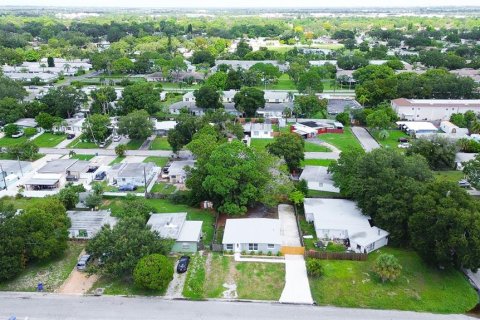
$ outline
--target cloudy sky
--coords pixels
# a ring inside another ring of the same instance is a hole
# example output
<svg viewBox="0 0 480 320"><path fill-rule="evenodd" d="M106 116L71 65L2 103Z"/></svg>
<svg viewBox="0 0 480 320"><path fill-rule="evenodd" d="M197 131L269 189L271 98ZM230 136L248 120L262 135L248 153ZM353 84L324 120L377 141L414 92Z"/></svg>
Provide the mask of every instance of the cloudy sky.
<svg viewBox="0 0 480 320"><path fill-rule="evenodd" d="M178 1L165 0L80 0L0 0L0 5L58 6L62 7L69 6L119 7L200 7L341 7L372 6L390 7L421 6L469 6L480 5L480 0L393 0L389 1L381 0L338 0L334 1L326 0L296 0L292 1L278 0L176 0Z"/></svg>

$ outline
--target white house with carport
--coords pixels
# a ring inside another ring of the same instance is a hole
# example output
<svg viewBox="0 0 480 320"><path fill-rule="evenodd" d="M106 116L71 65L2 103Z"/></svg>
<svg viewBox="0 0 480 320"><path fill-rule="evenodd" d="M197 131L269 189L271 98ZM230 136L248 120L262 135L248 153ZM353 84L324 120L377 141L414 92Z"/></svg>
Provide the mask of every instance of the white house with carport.
<svg viewBox="0 0 480 320"><path fill-rule="evenodd" d="M306 198L304 201L304 206L306 221L314 223L316 234L318 239L327 240L342 240L349 244L350 249L360 253L369 253L388 244L388 232L370 224L370 217L363 215L357 207L355 202L349 200L341 199Z"/></svg>
<svg viewBox="0 0 480 320"><path fill-rule="evenodd" d="M158 136L166 136L170 130L173 130L177 124L177 122L175 121L161 121L155 120L154 123L154 133Z"/></svg>
<svg viewBox="0 0 480 320"><path fill-rule="evenodd" d="M275 254L279 252L282 244L280 220L276 219L260 218L242 218L238 219L228 219L227 218L222 243L224 251L232 251L237 253L250 251Z"/></svg>
<svg viewBox="0 0 480 320"><path fill-rule="evenodd" d="M152 162L145 163L121 163L113 165L109 171L107 172L107 176L110 184L121 186L129 184L139 187L147 185L155 178L159 170L159 168Z"/></svg>
<svg viewBox="0 0 480 320"><path fill-rule="evenodd" d="M20 119L18 119L14 124L18 126L20 130L21 129L32 128L36 128L38 125L34 118L22 118Z"/></svg>
<svg viewBox="0 0 480 320"><path fill-rule="evenodd" d="M399 128L400 129L404 131L408 134L412 136L417 137L424 135L428 135L435 134L439 132L438 128L434 126L431 122L421 121L397 121L396 123Z"/></svg>
<svg viewBox="0 0 480 320"><path fill-rule="evenodd" d="M267 139L273 139L274 137L274 132L272 126L272 124L260 123L246 123L244 124L243 125L243 129L244 133L248 135L253 139L260 139L258 138Z"/></svg>
<svg viewBox="0 0 480 320"><path fill-rule="evenodd" d="M109 225L110 227L114 227L119 219L111 216L111 212L108 210L101 210L99 211L67 211L67 214L71 222L71 226L68 230L70 239L90 239L94 237L104 226Z"/></svg>
<svg viewBox="0 0 480 320"><path fill-rule="evenodd" d="M0 190L4 189L4 188L14 184L23 176L33 170L31 163L26 161L8 160L0 160Z"/></svg>
<svg viewBox="0 0 480 320"><path fill-rule="evenodd" d="M172 248L172 252L191 252L189 253L197 252L202 236L202 221L187 221L187 212L182 212L180 213L156 213L151 215L147 223L151 227L152 231L156 231L162 238L173 239L175 242Z"/></svg>
<svg viewBox="0 0 480 320"><path fill-rule="evenodd" d="M168 178L170 183L180 183L178 184L184 183L184 182L186 178L186 170L185 172L186 167L194 167L196 161L194 160L183 160L179 161L172 161L168 170Z"/></svg>

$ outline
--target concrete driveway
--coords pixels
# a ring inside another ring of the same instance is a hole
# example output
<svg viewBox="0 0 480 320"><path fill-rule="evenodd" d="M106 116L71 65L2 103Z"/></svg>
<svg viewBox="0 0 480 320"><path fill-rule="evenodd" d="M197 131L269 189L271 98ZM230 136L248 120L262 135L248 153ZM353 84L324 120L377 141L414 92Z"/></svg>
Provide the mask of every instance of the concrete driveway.
<svg viewBox="0 0 480 320"><path fill-rule="evenodd" d="M380 148L380 146L377 142L364 127L352 127L352 131L357 138L364 149L364 150L368 152L374 150L372 149Z"/></svg>
<svg viewBox="0 0 480 320"><path fill-rule="evenodd" d="M279 301L282 303L309 304L313 304L313 300L311 293L306 269L304 257L300 255L285 255L285 265L286 271L285 282L285 286Z"/></svg>
<svg viewBox="0 0 480 320"><path fill-rule="evenodd" d="M280 231L282 239L282 246L295 246L300 247L301 245L293 207L294 206L284 204L280 204L278 207L278 213L281 227Z"/></svg>

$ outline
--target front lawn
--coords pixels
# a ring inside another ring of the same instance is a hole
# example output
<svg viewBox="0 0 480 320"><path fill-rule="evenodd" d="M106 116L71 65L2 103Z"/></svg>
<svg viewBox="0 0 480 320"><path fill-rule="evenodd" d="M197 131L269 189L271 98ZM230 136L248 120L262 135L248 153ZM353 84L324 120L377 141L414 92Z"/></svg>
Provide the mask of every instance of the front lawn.
<svg viewBox="0 0 480 320"><path fill-rule="evenodd" d="M345 127L343 134L331 133L317 135L319 139L333 145L342 151L345 151L353 149L362 149L361 145L357 139L353 134L350 127Z"/></svg>
<svg viewBox="0 0 480 320"><path fill-rule="evenodd" d="M137 150L141 147L145 140L131 139L126 145L128 150Z"/></svg>
<svg viewBox="0 0 480 320"><path fill-rule="evenodd" d="M166 137L158 137L151 143L150 148L150 150L172 150L172 149Z"/></svg>
<svg viewBox="0 0 480 320"><path fill-rule="evenodd" d="M34 143L39 147L51 148L56 146L61 142L66 139L66 135L64 134L55 134L47 132L45 132L33 140Z"/></svg>
<svg viewBox="0 0 480 320"><path fill-rule="evenodd" d="M215 216L212 212L179 204L175 204L166 199L147 199L146 202L155 208L155 213L168 213L187 212L187 220L193 221L198 220L203 221L202 227L203 241L206 244L210 244L213 238L213 233L214 229L213 225L215 221ZM126 200L117 197L110 199L105 199L101 208L104 209L110 208L112 210L112 214L115 215L119 213L121 203Z"/></svg>
<svg viewBox="0 0 480 320"><path fill-rule="evenodd" d="M38 283L43 283L45 291L52 292L60 287L70 274L77 263L80 254L84 247L84 244L73 242L69 242L66 250L63 255L55 259L45 262L29 264L23 272L16 278L0 284L0 290L5 291L26 291L31 292L36 290Z"/></svg>
<svg viewBox="0 0 480 320"><path fill-rule="evenodd" d="M121 163L126 157L127 156L117 156L114 160L109 163L110 167L111 166L115 164Z"/></svg>
<svg viewBox="0 0 480 320"><path fill-rule="evenodd" d="M320 305L332 305L341 307L406 310L426 312L445 313L463 313L473 308L478 303L478 297L475 291L460 271L454 270L442 270L427 266L414 251L390 248L382 248L370 254L367 261L322 261L324 273L319 279L310 279L310 284L314 301ZM375 260L382 253L395 254L403 268L402 273L395 282L382 283L371 270Z"/></svg>
<svg viewBox="0 0 480 320"><path fill-rule="evenodd" d="M76 154L72 156L71 155L70 159L76 159L86 161L88 161L95 157L95 155L90 155Z"/></svg>
<svg viewBox="0 0 480 320"><path fill-rule="evenodd" d="M369 129L369 131L375 139L382 147L386 148L390 148L397 149L399 143L398 139L404 137L409 137L407 134L400 130L386 130L389 134L387 138L382 140L379 136L379 132L381 132L377 130L373 130Z"/></svg>
<svg viewBox="0 0 480 320"><path fill-rule="evenodd" d="M146 158L145 158L143 162L146 163L150 162L154 162L158 167L163 167L168 163L169 159L165 157L150 156Z"/></svg>
<svg viewBox="0 0 480 320"><path fill-rule="evenodd" d="M135 285L132 278L118 279L113 279L105 276L101 276L94 284L90 290L90 293L94 293L97 288L104 288L104 294L109 295L124 295L129 296L136 295L151 296L155 296L164 295L165 291L155 291L149 290L139 287Z"/></svg>
<svg viewBox="0 0 480 320"><path fill-rule="evenodd" d="M194 268L194 271L188 271L186 284L184 288L184 296L197 299L206 298L234 298L233 291L224 286L225 283L232 289L236 286L236 291L238 299L246 299L278 301L285 286L285 264L279 263L235 262L232 257L224 256L213 252L208 258L196 256L196 261L203 264L201 266ZM193 291L197 294L192 295Z"/></svg>
<svg viewBox="0 0 480 320"><path fill-rule="evenodd" d="M79 139L81 139L81 136L72 141L67 147L67 148L82 149L95 149L99 148L98 145L93 142L86 142L88 141L83 142Z"/></svg>
<svg viewBox="0 0 480 320"><path fill-rule="evenodd" d="M290 79L289 75L285 73L286 74L283 74L278 78L277 83L267 84L266 88L268 89L266 90L297 90L295 83ZM265 90L265 86L263 83L262 85L255 87L261 90Z"/></svg>
<svg viewBox="0 0 480 320"><path fill-rule="evenodd" d="M10 147L14 145L19 144L28 140L26 136L24 134L24 136L17 138L6 137L0 138L0 147Z"/></svg>
<svg viewBox="0 0 480 320"><path fill-rule="evenodd" d="M301 166L303 167L307 165L314 166L322 166L327 167L332 163L336 161L332 159L306 159L302 161Z"/></svg>
<svg viewBox="0 0 480 320"><path fill-rule="evenodd" d="M265 150L266 146L274 141L274 139L262 138L260 139L251 139L251 147L252 147L258 150ZM331 150L327 147L309 142L305 142L305 152L331 152Z"/></svg>
<svg viewBox="0 0 480 320"><path fill-rule="evenodd" d="M189 298L195 300L199 300L204 298L205 271L205 264L206 258L199 253L197 253L191 257L191 259L187 273L186 278L185 284L182 293L184 297Z"/></svg>

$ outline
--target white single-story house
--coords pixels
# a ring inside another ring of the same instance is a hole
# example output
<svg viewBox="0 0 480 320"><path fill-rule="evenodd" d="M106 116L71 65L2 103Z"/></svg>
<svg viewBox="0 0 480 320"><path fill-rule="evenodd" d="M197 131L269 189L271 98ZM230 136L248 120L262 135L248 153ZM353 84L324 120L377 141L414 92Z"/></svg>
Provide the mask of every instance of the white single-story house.
<svg viewBox="0 0 480 320"><path fill-rule="evenodd" d="M281 248L282 242L280 230L280 220L276 219L258 218L242 218L238 219L228 219L227 218L222 242L224 251L233 251L238 253L243 251L247 253L251 251L266 253L270 252L274 254L278 253Z"/></svg>
<svg viewBox="0 0 480 320"><path fill-rule="evenodd" d="M243 126L244 133L248 135L253 139L257 139L259 138L266 139L273 139L274 137L274 132L271 124L261 123L244 123Z"/></svg>
<svg viewBox="0 0 480 320"><path fill-rule="evenodd" d="M53 129L56 132L72 133L76 135L78 135L82 133L82 129L85 118L79 117L75 117L77 118L70 118L66 119L58 126L54 126Z"/></svg>
<svg viewBox="0 0 480 320"><path fill-rule="evenodd" d="M183 160L179 161L172 161L168 170L168 178L170 183L184 183L186 178L186 174L185 169L187 166L192 167L196 166L195 165L196 160Z"/></svg>
<svg viewBox="0 0 480 320"><path fill-rule="evenodd" d="M370 224L370 217L363 215L357 207L355 202L349 200L341 199L306 198L304 202L305 216L307 221L314 223L317 238L327 240L346 240L351 250L355 250L356 252L369 253L388 244L388 232Z"/></svg>
<svg viewBox="0 0 480 320"><path fill-rule="evenodd" d="M170 130L174 129L177 124L177 122L175 121L161 121L155 120L154 127L154 133L159 136L166 136Z"/></svg>
<svg viewBox="0 0 480 320"><path fill-rule="evenodd" d="M21 129L32 128L36 128L38 125L34 118L22 118L13 123L16 125Z"/></svg>
<svg viewBox="0 0 480 320"><path fill-rule="evenodd" d="M102 210L98 211L67 211L67 214L71 222L71 226L68 230L69 234L69 238L74 239L90 239L94 237L106 224L112 227L116 225L118 219L111 216L111 212L108 210Z"/></svg>
<svg viewBox="0 0 480 320"><path fill-rule="evenodd" d="M327 167L319 166L312 166L307 165L304 168L299 178L301 180L306 180L308 185L308 189L313 190L332 192L339 193L340 189L335 186Z"/></svg>
<svg viewBox="0 0 480 320"><path fill-rule="evenodd" d="M449 121L441 121L440 125L440 129L444 132L449 135L449 136L462 138L467 136L469 132L468 128L461 128L457 126Z"/></svg>
<svg viewBox="0 0 480 320"><path fill-rule="evenodd" d="M14 184L23 176L33 170L31 162L24 161L10 160L0 160L0 190L4 189L4 188Z"/></svg>
<svg viewBox="0 0 480 320"><path fill-rule="evenodd" d="M119 186L130 184L139 187L147 185L155 178L158 172L158 168L153 162L146 163L140 162L142 163L120 163L116 165L112 166L111 170L107 171L108 178L111 184L116 184Z"/></svg>
<svg viewBox="0 0 480 320"><path fill-rule="evenodd" d="M452 114L459 113L464 113L467 111L471 110L476 113L480 113L480 99L463 100L429 99L411 99L399 98L391 101L391 105L401 120L416 121L434 121L449 120Z"/></svg>
<svg viewBox="0 0 480 320"><path fill-rule="evenodd" d="M197 252L199 243L200 243L202 236L202 221L187 221L187 213L182 212L180 213L172 213L152 214L147 223L151 227L152 231L156 231L161 237L175 240L175 243L172 248L172 252Z"/></svg>
<svg viewBox="0 0 480 320"><path fill-rule="evenodd" d="M282 63L277 62L279 61L273 60L220 60L216 60L215 63L216 64L211 70L212 72L216 72L219 65L227 65L233 69L235 70L239 69L248 70L254 65L258 63L269 64L271 64L278 67L281 72L285 72L288 71L289 67L289 63L288 62Z"/></svg>

